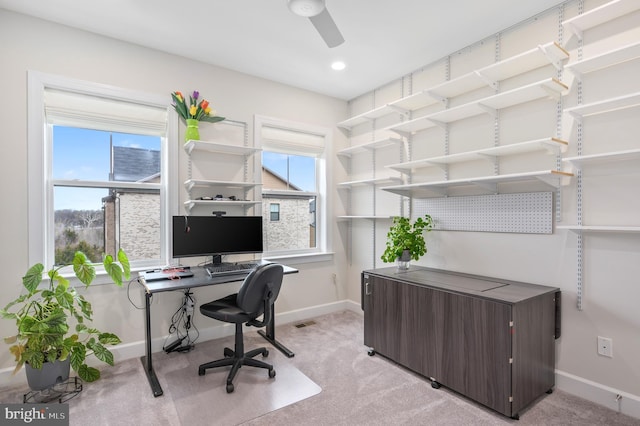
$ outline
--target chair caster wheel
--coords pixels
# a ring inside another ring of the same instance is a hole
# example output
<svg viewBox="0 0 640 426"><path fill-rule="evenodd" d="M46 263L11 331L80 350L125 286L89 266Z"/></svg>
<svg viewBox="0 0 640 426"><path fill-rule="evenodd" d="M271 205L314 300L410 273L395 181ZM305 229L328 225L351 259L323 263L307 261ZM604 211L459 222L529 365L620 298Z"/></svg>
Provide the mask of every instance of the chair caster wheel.
<svg viewBox="0 0 640 426"><path fill-rule="evenodd" d="M431 387L435 389L439 389L441 387L440 383L439 383L436 381L432 381L431 383Z"/></svg>
<svg viewBox="0 0 640 426"><path fill-rule="evenodd" d="M204 376L205 374L205 369L199 368L198 373L199 376Z"/></svg>
<svg viewBox="0 0 640 426"><path fill-rule="evenodd" d="M262 355L263 355L263 359L265 357L268 357L269 353L269 351L265 349L265 350Z"/></svg>
<svg viewBox="0 0 640 426"><path fill-rule="evenodd" d="M270 369L268 372L269 378L274 378L276 375L276 371L274 369Z"/></svg>
<svg viewBox="0 0 640 426"><path fill-rule="evenodd" d="M232 383L228 383L226 386L226 391L227 393L231 393L234 392L234 385Z"/></svg>
<svg viewBox="0 0 640 426"><path fill-rule="evenodd" d="M367 353L370 356L374 356L375 354L375 350L373 349L369 349Z"/></svg>
<svg viewBox="0 0 640 426"><path fill-rule="evenodd" d="M224 356L227 357L232 357L234 356L234 352L229 348L225 347L224 350Z"/></svg>

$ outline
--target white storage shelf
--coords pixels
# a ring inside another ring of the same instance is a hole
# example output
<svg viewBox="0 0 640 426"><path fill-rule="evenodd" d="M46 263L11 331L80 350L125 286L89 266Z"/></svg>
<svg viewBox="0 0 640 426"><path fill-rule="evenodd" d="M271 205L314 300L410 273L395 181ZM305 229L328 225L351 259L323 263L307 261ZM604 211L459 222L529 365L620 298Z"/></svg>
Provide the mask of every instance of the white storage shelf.
<svg viewBox="0 0 640 426"><path fill-rule="evenodd" d="M565 109L565 112L580 120L587 116L605 113L628 108L640 106L640 92L636 92L631 94L577 106Z"/></svg>
<svg viewBox="0 0 640 426"><path fill-rule="evenodd" d="M252 182L230 181L208 180L203 180L189 179L184 182L184 185L187 191L191 191L195 187L217 187L232 188L248 190L262 185Z"/></svg>
<svg viewBox="0 0 640 426"><path fill-rule="evenodd" d="M640 227L636 226L595 226L597 225L589 226L567 225L557 226L556 229L563 229L571 231L577 233L581 234L588 233L640 233Z"/></svg>
<svg viewBox="0 0 640 426"><path fill-rule="evenodd" d="M581 60L568 64L564 67L570 71L579 78L583 75L592 72L619 64L628 61L635 59L640 58L640 41L633 43Z"/></svg>
<svg viewBox="0 0 640 426"><path fill-rule="evenodd" d="M241 206L247 208L257 205L262 203L258 201L236 200L188 200L184 202L184 206L187 212L190 212L194 207L199 206L209 206L213 207L220 206Z"/></svg>
<svg viewBox="0 0 640 426"><path fill-rule="evenodd" d="M360 180L338 183L338 188L349 189L354 187L365 186L375 186L380 185L398 183L403 181L400 177L382 177L380 178L368 179Z"/></svg>
<svg viewBox="0 0 640 426"><path fill-rule="evenodd" d="M517 183L528 184L532 182L541 182L550 187L556 189L560 187L564 178L571 178L573 174L554 170L548 171L549 170L541 171L489 176L451 180L409 184L385 187L380 188L383 190L405 196L416 198L431 198L447 196L449 189L458 188L480 188L488 194L495 193L499 193L498 184L505 183Z"/></svg>
<svg viewBox="0 0 640 426"><path fill-rule="evenodd" d="M578 37L578 39L582 39L584 31L631 13L640 9L640 1L636 0L615 0L593 9L587 12L564 21L562 25Z"/></svg>
<svg viewBox="0 0 640 426"><path fill-rule="evenodd" d="M581 156L563 158L563 161L570 164L576 168L580 169L585 166L591 164L595 165L623 161L636 161L640 160L640 149L631 149L633 150L628 150Z"/></svg>
<svg viewBox="0 0 640 426"><path fill-rule="evenodd" d="M194 140L189 140L184 146L185 151L190 155L195 150L210 152L233 155L245 156L253 154L261 151L261 149L228 144L208 141Z"/></svg>
<svg viewBox="0 0 640 426"><path fill-rule="evenodd" d="M377 149L385 147L402 143L402 140L398 138L388 137L357 145L352 146L341 150L337 152L337 155L346 157L350 157L354 154L371 151Z"/></svg>
<svg viewBox="0 0 640 426"><path fill-rule="evenodd" d="M371 120L386 116L394 112L405 115L413 111L441 102L445 102L447 99L485 87L496 87L498 82L535 69L551 64L560 69L564 60L568 59L569 53L555 42L549 42L522 53L471 72L440 84L429 89L423 90L403 98L358 115L338 123L338 127L348 129Z"/></svg>
<svg viewBox="0 0 640 426"><path fill-rule="evenodd" d="M387 219L387 220L392 218L392 216L386 216L364 215L344 215L342 216L337 216L337 219L340 220L346 221L353 220L383 220Z"/></svg>
<svg viewBox="0 0 640 426"><path fill-rule="evenodd" d="M494 114L498 110L543 98L551 97L558 100L568 88L566 85L554 78L544 80L461 105L391 126L387 129L403 135L413 133L436 126L457 121L485 113Z"/></svg>
<svg viewBox="0 0 640 426"><path fill-rule="evenodd" d="M420 169L432 167L441 167L447 164L485 159L493 161L497 157L544 151L557 155L566 150L567 142L553 137L545 138L495 147L449 155L429 158L385 166L391 169L399 171L406 174L410 174Z"/></svg>

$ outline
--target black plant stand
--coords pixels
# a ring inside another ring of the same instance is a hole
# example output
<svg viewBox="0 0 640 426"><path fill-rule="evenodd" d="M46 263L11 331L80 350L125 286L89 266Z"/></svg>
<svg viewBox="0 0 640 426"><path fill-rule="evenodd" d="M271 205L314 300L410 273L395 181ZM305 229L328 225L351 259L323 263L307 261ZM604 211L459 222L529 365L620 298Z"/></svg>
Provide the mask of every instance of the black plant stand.
<svg viewBox="0 0 640 426"><path fill-rule="evenodd" d="M59 383L49 388L42 390L35 390L23 395L23 403L47 403L56 401L59 403L63 403L77 396L83 390L82 381L77 377L70 377L67 381Z"/></svg>

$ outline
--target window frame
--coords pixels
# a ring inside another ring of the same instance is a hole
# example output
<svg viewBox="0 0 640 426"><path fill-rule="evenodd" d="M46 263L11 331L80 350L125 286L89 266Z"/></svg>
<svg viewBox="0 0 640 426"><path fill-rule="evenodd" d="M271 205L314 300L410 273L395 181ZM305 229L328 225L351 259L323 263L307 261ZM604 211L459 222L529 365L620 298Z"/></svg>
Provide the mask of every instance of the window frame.
<svg viewBox="0 0 640 426"><path fill-rule="evenodd" d="M280 221L280 203L269 203L270 212L269 210L270 217L270 221ZM274 210L273 206L274 207L276 208ZM275 220L274 217L274 213L275 215Z"/></svg>
<svg viewBox="0 0 640 426"><path fill-rule="evenodd" d="M285 260L289 264L327 261L332 259L331 243L331 233L329 229L328 212L331 211L330 207L331 203L328 194L327 158L329 149L332 144L332 132L330 128L259 115L254 115L254 146L263 150L269 151L268 145L264 146L262 135L262 127L268 127L304 133L322 137L324 142L324 148L322 153L315 155L316 161L316 192L299 191L263 190L259 197L263 198L262 194L299 196L312 195L316 197L316 247L302 250L279 251L263 253L263 258L274 261L280 259ZM291 152L292 155L302 155L299 153Z"/></svg>
<svg viewBox="0 0 640 426"><path fill-rule="evenodd" d="M162 179L158 187L160 191L160 229L161 235L160 260L132 261L132 270L139 270L154 266L159 262L165 265L170 259L170 218L177 213L178 197L178 146L175 142L178 138L178 116L170 107L170 100L165 97L102 84L79 80L33 71L28 71L28 133L27 137L28 151L28 250L29 264L42 263L48 268L54 263L54 228L52 162L53 150L50 142L52 138L52 126L46 122L44 98L46 90L59 90L150 106L167 110L166 136L161 143L161 161ZM90 187L96 182L70 182L74 186L79 183ZM103 267L99 267L95 269L100 276L104 275ZM123 187L121 182L115 186Z"/></svg>

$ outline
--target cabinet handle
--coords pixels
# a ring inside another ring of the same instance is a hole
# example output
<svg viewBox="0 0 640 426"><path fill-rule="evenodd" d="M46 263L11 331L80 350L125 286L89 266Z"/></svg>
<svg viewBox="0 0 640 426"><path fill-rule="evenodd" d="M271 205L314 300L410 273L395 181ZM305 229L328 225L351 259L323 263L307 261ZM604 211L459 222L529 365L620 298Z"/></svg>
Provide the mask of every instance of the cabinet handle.
<svg viewBox="0 0 640 426"><path fill-rule="evenodd" d="M371 292L368 280L366 283L365 281L365 295L371 295Z"/></svg>

